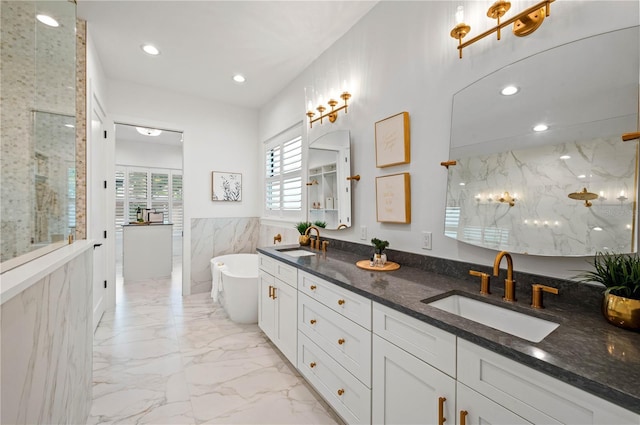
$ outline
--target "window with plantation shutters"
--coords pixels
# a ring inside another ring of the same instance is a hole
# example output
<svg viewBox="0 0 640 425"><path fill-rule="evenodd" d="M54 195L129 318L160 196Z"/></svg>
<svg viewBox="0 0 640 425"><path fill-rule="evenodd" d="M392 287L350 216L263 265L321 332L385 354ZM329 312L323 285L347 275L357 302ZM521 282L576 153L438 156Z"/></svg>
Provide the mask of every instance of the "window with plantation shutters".
<svg viewBox="0 0 640 425"><path fill-rule="evenodd" d="M183 226L182 175L180 170L158 169L147 169L136 167L118 167L115 174L116 208L115 220L116 229L120 231L123 224L136 221L136 215L138 207L144 210L148 208L164 214L164 221L173 224L173 233L178 236L182 234Z"/></svg>
<svg viewBox="0 0 640 425"><path fill-rule="evenodd" d="M296 128L288 131L282 136L267 144L265 152L265 207L267 215L278 216L297 214L302 210L302 144L301 129L298 125Z"/></svg>

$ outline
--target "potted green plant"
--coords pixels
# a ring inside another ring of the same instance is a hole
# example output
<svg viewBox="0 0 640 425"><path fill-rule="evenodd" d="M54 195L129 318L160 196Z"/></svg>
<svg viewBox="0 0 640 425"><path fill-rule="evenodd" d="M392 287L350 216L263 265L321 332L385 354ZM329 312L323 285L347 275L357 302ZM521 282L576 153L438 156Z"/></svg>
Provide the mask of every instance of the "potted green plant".
<svg viewBox="0 0 640 425"><path fill-rule="evenodd" d="M386 262L386 255L383 250L389 246L389 242L385 240L381 240L377 238L373 238L371 241L375 248L374 264L382 268Z"/></svg>
<svg viewBox="0 0 640 425"><path fill-rule="evenodd" d="M579 280L585 282L596 282L605 286L603 302L603 313L606 319L614 325L629 329L640 330L640 256L636 255L597 252L593 260L594 271L586 271L578 275Z"/></svg>
<svg viewBox="0 0 640 425"><path fill-rule="evenodd" d="M300 222L296 223L295 227L298 231L300 234L299 240L299 244L303 246L309 245L310 239L308 235L306 235L306 232L308 228L312 226L312 223L306 221L304 222Z"/></svg>

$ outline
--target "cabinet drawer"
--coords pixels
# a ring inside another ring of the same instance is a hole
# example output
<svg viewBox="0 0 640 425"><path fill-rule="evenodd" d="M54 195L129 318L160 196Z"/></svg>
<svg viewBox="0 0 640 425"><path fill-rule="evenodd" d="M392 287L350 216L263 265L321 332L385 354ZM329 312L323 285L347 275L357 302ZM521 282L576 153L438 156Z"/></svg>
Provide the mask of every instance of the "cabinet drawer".
<svg viewBox="0 0 640 425"><path fill-rule="evenodd" d="M259 254L259 268L269 274L274 275L275 273L275 266L276 260L262 254Z"/></svg>
<svg viewBox="0 0 640 425"><path fill-rule="evenodd" d="M371 330L371 301L366 298L305 272L301 271L298 275L298 290L303 293L316 300L367 329Z"/></svg>
<svg viewBox="0 0 640 425"><path fill-rule="evenodd" d="M371 332L305 295L300 293L298 300L298 329L304 333L346 369L367 386L371 388Z"/></svg>
<svg viewBox="0 0 640 425"><path fill-rule="evenodd" d="M554 378L464 340L458 339L458 380L466 385L519 415L530 422L549 424L640 424L640 417L636 414Z"/></svg>
<svg viewBox="0 0 640 425"><path fill-rule="evenodd" d="M301 373L316 389L342 418L349 424L369 424L371 420L371 390L355 378L300 331L298 337L298 368Z"/></svg>
<svg viewBox="0 0 640 425"><path fill-rule="evenodd" d="M449 333L378 303L373 303L373 332L392 343L452 377L456 377L456 337Z"/></svg>
<svg viewBox="0 0 640 425"><path fill-rule="evenodd" d="M274 272L275 277L294 288L297 288L297 279L298 269L292 266L283 263L279 261L275 261Z"/></svg>

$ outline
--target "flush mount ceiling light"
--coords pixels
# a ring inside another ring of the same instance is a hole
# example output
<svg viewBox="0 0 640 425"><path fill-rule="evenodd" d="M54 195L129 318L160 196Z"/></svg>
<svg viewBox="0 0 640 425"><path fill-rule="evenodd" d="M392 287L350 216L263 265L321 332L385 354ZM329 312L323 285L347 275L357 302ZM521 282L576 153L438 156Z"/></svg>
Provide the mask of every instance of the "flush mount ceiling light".
<svg viewBox="0 0 640 425"><path fill-rule="evenodd" d="M549 128L548 127L546 124L543 124L541 123L534 126L533 129L534 131L539 132L545 131Z"/></svg>
<svg viewBox="0 0 640 425"><path fill-rule="evenodd" d="M162 131L158 129L154 129L141 127L136 127L136 130L141 134L147 136L155 137L161 135Z"/></svg>
<svg viewBox="0 0 640 425"><path fill-rule="evenodd" d="M233 81L240 84L245 82L246 80L246 79L243 75L239 74L237 74L233 76Z"/></svg>
<svg viewBox="0 0 640 425"><path fill-rule="evenodd" d="M501 90L501 94L505 96L510 96L516 94L519 90L519 88L515 86L511 85L505 87Z"/></svg>
<svg viewBox="0 0 640 425"><path fill-rule="evenodd" d="M38 14L36 17L37 20L46 25L52 27L59 27L59 23L53 18L50 16L43 14Z"/></svg>
<svg viewBox="0 0 640 425"><path fill-rule="evenodd" d="M144 52L150 55L155 56L159 55L160 53L159 49L154 46L150 44L145 44L141 46L141 47Z"/></svg>

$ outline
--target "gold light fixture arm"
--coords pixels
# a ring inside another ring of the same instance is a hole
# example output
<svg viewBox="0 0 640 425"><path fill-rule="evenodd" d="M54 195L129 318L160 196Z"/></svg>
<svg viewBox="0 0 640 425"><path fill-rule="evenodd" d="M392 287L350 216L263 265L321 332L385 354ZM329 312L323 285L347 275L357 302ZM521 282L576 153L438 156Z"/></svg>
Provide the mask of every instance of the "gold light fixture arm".
<svg viewBox="0 0 640 425"><path fill-rule="evenodd" d="M458 29L462 24L458 24L451 32L451 36L459 40L459 46L457 47L460 51L459 57L462 58L462 49L496 32L499 41L501 34L501 29L509 25L514 24L513 33L517 36L525 36L531 34L541 25L544 18L550 16L550 5L554 0L544 0L535 5L528 8L509 19L500 23L500 19L508 9L506 6L507 2L503 0L498 0L488 9L487 16L498 19L498 25L463 43L460 40L468 33L469 29L463 34Z"/></svg>
<svg viewBox="0 0 640 425"><path fill-rule="evenodd" d="M638 139L640 139L640 132L631 132L633 133L628 133L622 134L621 139L622 137L622 141L628 141Z"/></svg>
<svg viewBox="0 0 640 425"><path fill-rule="evenodd" d="M309 118L310 129L312 127L313 123L318 121L322 124L324 118L328 118L329 122L333 123L337 120L339 111L344 110L345 115L348 111L348 101L352 95L346 91L339 96L344 101L343 105L336 109L335 107L339 102L331 98L327 103L332 109L324 115L326 108L320 104L316 109L320 114L319 118L312 119L315 113L309 110L306 114Z"/></svg>

